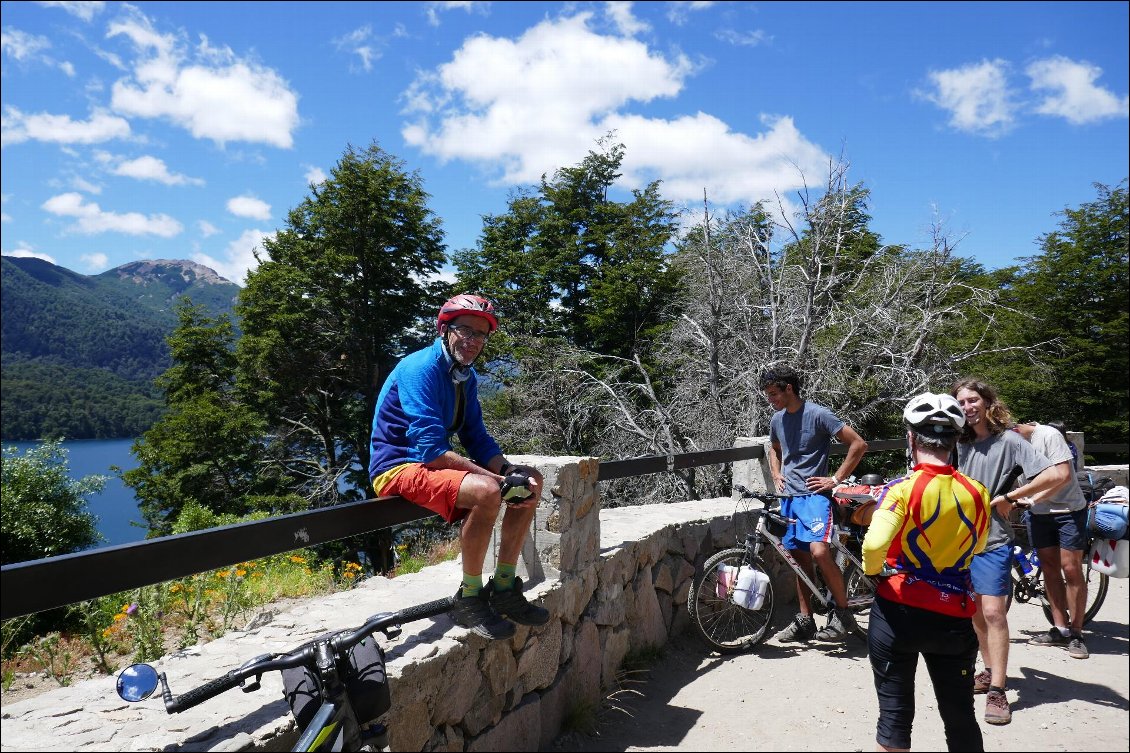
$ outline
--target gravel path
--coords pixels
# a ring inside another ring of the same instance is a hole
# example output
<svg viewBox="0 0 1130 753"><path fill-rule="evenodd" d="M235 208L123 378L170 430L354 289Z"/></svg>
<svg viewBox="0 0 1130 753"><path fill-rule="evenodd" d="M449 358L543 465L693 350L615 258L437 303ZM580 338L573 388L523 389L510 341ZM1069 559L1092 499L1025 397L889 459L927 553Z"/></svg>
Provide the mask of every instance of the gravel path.
<svg viewBox="0 0 1130 753"><path fill-rule="evenodd" d="M625 687L643 694L619 693L613 700L623 711L605 706L595 734L569 733L556 740L554 751L735 751L740 750L875 751L876 700L865 645L853 639L842 647L802 648L770 638L751 653L727 658L711 653L689 632L672 642L659 660ZM982 725L987 751L1127 751L1130 747L1130 627L1130 580L1112 578L1107 600L1086 633L1091 659L1072 660L1063 649L1029 646L1026 640L1048 628L1042 609L1034 605L1014 604L1009 614L1012 637L1008 690L1014 720L1007 726ZM914 750L947 750L926 667L920 663L916 693L918 710L913 736ZM983 695L976 697L978 716L984 709Z"/></svg>

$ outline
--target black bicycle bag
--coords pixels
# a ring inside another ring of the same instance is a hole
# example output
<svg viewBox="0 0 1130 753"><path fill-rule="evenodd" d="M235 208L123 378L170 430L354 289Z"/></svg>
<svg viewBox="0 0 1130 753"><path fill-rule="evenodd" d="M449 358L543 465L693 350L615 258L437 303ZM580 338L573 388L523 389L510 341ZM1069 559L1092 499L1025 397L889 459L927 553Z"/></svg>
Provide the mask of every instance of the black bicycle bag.
<svg viewBox="0 0 1130 753"><path fill-rule="evenodd" d="M363 725L375 720L391 708L391 698L386 673L384 652L375 638L371 635L350 650L347 659L338 665L339 675L343 680L359 724ZM304 731L313 719L323 701L321 683L313 668L301 666L281 671L285 697L297 722L300 731ZM303 647L313 645L313 641Z"/></svg>

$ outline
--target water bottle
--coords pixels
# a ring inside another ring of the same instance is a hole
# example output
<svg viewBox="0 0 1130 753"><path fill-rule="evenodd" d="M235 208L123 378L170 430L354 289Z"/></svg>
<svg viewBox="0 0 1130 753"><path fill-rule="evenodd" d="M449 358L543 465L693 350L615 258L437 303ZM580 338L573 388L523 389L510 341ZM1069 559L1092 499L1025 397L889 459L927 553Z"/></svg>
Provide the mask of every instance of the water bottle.
<svg viewBox="0 0 1130 753"><path fill-rule="evenodd" d="M1033 565L1025 555L1021 547L1017 545L1012 548L1013 555L1015 559L1020 565L1025 575L1032 573ZM1035 553L1033 551L1033 558L1035 557Z"/></svg>

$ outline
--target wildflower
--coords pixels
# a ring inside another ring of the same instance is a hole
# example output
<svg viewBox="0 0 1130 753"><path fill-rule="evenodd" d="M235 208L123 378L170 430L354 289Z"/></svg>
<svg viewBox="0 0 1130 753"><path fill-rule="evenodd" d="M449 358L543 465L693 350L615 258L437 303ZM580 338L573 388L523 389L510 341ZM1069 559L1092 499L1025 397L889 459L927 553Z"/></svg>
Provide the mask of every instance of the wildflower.
<svg viewBox="0 0 1130 753"><path fill-rule="evenodd" d="M298 564L306 564L306 559L297 555L293 555L289 558L291 562Z"/></svg>
<svg viewBox="0 0 1130 753"><path fill-rule="evenodd" d="M126 619L126 615L124 611L117 613L113 616L113 620L116 622Z"/></svg>
<svg viewBox="0 0 1130 753"><path fill-rule="evenodd" d="M182 589L182 585L178 583L175 583L170 586L170 593L179 593Z"/></svg>
<svg viewBox="0 0 1130 753"><path fill-rule="evenodd" d="M351 571L347 571L343 573L343 577L347 578L348 579L352 579L356 577L355 573Z"/></svg>
<svg viewBox="0 0 1130 753"><path fill-rule="evenodd" d="M237 577L242 577L246 575L247 574L247 570L241 569L237 569L236 572Z"/></svg>
<svg viewBox="0 0 1130 753"><path fill-rule="evenodd" d="M126 610L124 610L126 615L132 615L136 613L139 608L139 604L135 602L135 603L130 604Z"/></svg>
<svg viewBox="0 0 1130 753"><path fill-rule="evenodd" d="M216 577L220 579L224 579L228 577L231 571L224 570L216 572Z"/></svg>

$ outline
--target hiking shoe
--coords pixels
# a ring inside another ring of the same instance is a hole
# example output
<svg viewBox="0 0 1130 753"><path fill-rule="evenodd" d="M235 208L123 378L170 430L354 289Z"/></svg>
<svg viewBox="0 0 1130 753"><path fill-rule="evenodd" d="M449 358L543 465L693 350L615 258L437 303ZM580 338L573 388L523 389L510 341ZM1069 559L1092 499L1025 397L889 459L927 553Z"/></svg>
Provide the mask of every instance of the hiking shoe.
<svg viewBox="0 0 1130 753"><path fill-rule="evenodd" d="M814 617L797 614L792 622L778 634L777 639L782 642L810 642L815 636L817 631Z"/></svg>
<svg viewBox="0 0 1130 753"><path fill-rule="evenodd" d="M843 642L848 635L858 630L851 608L835 608L829 618L827 626L815 635L815 639L822 642Z"/></svg>
<svg viewBox="0 0 1130 753"><path fill-rule="evenodd" d="M1029 645L1046 646L1050 646L1064 648L1068 646L1069 641L1068 637L1064 636L1058 628L1053 626L1045 633L1040 634L1032 638L1028 641Z"/></svg>
<svg viewBox="0 0 1130 753"><path fill-rule="evenodd" d="M986 669L974 675L974 694L982 694L988 692L991 685L991 674L990 670Z"/></svg>
<svg viewBox="0 0 1130 753"><path fill-rule="evenodd" d="M453 599L449 613L454 622L489 640L507 639L516 633L516 625L499 616L489 603L485 589L475 596L463 596L461 587Z"/></svg>
<svg viewBox="0 0 1130 753"><path fill-rule="evenodd" d="M1011 720L1011 713L1008 701L1004 690L992 688L987 693L984 717L984 721L989 724L996 725L1003 725L1008 724Z"/></svg>
<svg viewBox="0 0 1130 753"><path fill-rule="evenodd" d="M1068 654L1073 658L1080 659L1085 659L1089 658L1089 651L1086 646L1082 635L1078 633L1074 633L1070 638L1067 645Z"/></svg>
<svg viewBox="0 0 1130 753"><path fill-rule="evenodd" d="M495 590L494 585L493 577L483 590L489 593L489 603L494 611L512 621L527 626L540 626L546 624L549 620L550 615L548 610L530 603L523 595L523 583L520 577L515 577L513 587L503 591Z"/></svg>

